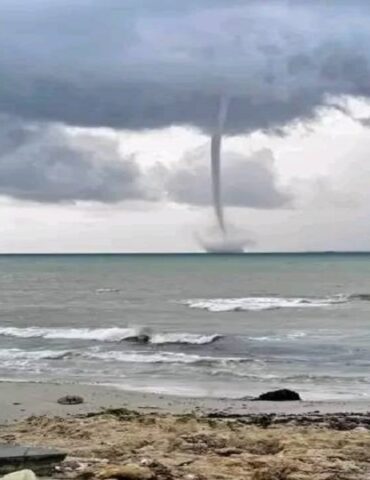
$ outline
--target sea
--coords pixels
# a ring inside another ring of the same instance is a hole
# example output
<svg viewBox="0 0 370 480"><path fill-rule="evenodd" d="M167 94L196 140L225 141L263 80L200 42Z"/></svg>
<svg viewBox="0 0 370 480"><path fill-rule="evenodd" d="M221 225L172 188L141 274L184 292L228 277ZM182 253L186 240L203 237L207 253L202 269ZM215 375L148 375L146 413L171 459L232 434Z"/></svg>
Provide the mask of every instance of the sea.
<svg viewBox="0 0 370 480"><path fill-rule="evenodd" d="M7 255L0 255L0 381L15 382L47 382L104 385L131 391L197 397L232 398L250 398L272 389L289 388L298 391L305 400L346 400L370 398L370 253L308 253L304 254L249 254L233 255L187 254Z"/></svg>

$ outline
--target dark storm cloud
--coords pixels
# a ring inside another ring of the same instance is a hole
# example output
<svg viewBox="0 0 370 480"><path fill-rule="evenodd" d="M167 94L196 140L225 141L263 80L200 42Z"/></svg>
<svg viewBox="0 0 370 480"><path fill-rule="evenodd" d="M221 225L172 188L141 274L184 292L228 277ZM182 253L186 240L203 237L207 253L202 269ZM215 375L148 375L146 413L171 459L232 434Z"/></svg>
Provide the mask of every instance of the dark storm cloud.
<svg viewBox="0 0 370 480"><path fill-rule="evenodd" d="M67 134L63 128L51 125L27 124L18 119L2 116L0 120L0 194L14 198L49 203L83 201L116 202L126 200L157 200L158 194L146 185L144 176L132 158L122 158L119 152L117 143L113 140L81 134Z"/></svg>
<svg viewBox="0 0 370 480"><path fill-rule="evenodd" d="M46 124L38 122L28 122L15 117L0 115L0 196L43 203L61 203L81 201L92 201L110 203L132 200L157 202L166 199L177 203L210 206L212 198L209 185L210 173L207 160L209 155L208 148L201 148L184 156L181 162L172 167L160 164L143 171L132 156L126 156L121 153L117 137L100 132L83 129L69 129L57 124ZM274 159L270 150L263 150L248 158L234 153L225 153L225 167L223 173L223 186L225 205L269 209L289 207L291 203L290 194L278 188L274 172Z"/></svg>
<svg viewBox="0 0 370 480"><path fill-rule="evenodd" d="M291 196L277 186L273 168L274 158L270 150L262 150L248 158L238 154L225 152L224 157L226 167L223 171L223 197L225 205L240 207L247 207L261 209L271 209L289 207L292 200ZM209 180L210 174L205 157L208 153L201 149L192 154L188 154L180 164L172 168L167 177L166 188L169 199L179 203L198 205L211 205L211 195L209 189Z"/></svg>
<svg viewBox="0 0 370 480"><path fill-rule="evenodd" d="M225 0L189 0L185 2L166 0L103 0L27 0L3 0L0 4L0 111L33 119L60 121L80 125L99 125L132 129L156 128L174 124L190 124L208 131L213 128L219 94L227 92L232 97L227 128L229 132L235 132L278 127L294 119L313 115L315 107L323 103L327 94L370 95L370 4L364 1L296 1L272 0L268 2Z"/></svg>

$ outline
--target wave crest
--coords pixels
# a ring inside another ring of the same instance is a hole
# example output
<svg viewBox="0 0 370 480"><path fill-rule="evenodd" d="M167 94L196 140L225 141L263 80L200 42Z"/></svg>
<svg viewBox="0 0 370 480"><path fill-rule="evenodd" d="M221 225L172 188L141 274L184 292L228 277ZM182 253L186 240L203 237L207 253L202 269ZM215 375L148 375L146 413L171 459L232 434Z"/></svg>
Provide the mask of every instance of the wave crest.
<svg viewBox="0 0 370 480"><path fill-rule="evenodd" d="M150 343L159 345L164 344L184 344L199 345L210 344L215 342L221 338L221 335L216 334L210 335L202 335L182 333L173 333L169 334L154 334L150 339Z"/></svg>
<svg viewBox="0 0 370 480"><path fill-rule="evenodd" d="M216 341L221 337L217 334L206 335L202 334L176 333L152 333L149 329L143 328L122 328L118 327L96 328L43 328L34 326L25 328L13 327L0 327L0 336L5 336L23 338L31 338L58 339L81 340L107 342L115 342L128 341L141 344L146 343L159 345L170 344L181 344L202 345L212 343Z"/></svg>
<svg viewBox="0 0 370 480"><path fill-rule="evenodd" d="M50 361L68 361L78 357L88 361L129 363L148 364L181 364L197 366L226 368L230 365L236 365L253 362L253 360L240 357L218 357L208 356L178 352L134 351L129 351L111 350L107 351L101 350L101 347L93 347L82 351L54 350L23 350L16 348L4 349L0 349L0 361L3 366L8 366L12 367L16 366L31 367L38 364Z"/></svg>
<svg viewBox="0 0 370 480"><path fill-rule="evenodd" d="M333 305L345 303L348 301L348 297L341 295L337 295L330 297L319 298L299 297L262 297L254 296L238 298L193 299L191 299L181 302L191 308L206 310L212 312L249 311L259 311L286 308L320 308L329 307Z"/></svg>
<svg viewBox="0 0 370 480"><path fill-rule="evenodd" d="M3 361L9 360L20 361L18 360L25 361L52 360L57 360L66 358L72 353L67 351L45 350L32 350L28 351L15 348L11 348L9 349L0 349L0 360Z"/></svg>
<svg viewBox="0 0 370 480"><path fill-rule="evenodd" d="M25 338L36 338L38 337L48 339L59 339L82 340L92 340L110 342L116 342L138 335L137 330L133 328L121 328L117 327L103 328L53 328L31 327L26 328L12 327L0 327L0 335L5 336Z"/></svg>
<svg viewBox="0 0 370 480"><path fill-rule="evenodd" d="M97 359L103 361L108 361L130 363L171 364L184 364L209 367L218 366L225 368L229 365L236 365L254 362L254 359L239 357L218 357L184 353L178 352L131 351L125 352L112 350L110 351L103 351L95 350L84 354L84 358Z"/></svg>

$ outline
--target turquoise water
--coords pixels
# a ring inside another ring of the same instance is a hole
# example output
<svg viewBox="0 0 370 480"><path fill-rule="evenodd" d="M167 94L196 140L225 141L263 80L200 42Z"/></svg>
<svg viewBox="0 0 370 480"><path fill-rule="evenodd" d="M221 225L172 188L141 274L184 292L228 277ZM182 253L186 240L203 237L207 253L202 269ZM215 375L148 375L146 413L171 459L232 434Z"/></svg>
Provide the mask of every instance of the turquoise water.
<svg viewBox="0 0 370 480"><path fill-rule="evenodd" d="M260 393L268 389L282 387L297 388L306 399L366 398L369 394L370 338L370 254L355 254L133 255L38 255L0 256L0 378L15 381L26 380L109 384L128 389L189 395L239 398Z"/></svg>

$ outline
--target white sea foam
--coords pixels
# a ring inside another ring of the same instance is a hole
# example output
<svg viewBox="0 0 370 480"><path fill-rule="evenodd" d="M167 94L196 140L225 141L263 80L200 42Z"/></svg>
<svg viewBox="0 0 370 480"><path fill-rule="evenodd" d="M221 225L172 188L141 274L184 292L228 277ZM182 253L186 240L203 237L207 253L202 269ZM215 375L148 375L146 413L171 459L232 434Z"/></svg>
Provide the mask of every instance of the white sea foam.
<svg viewBox="0 0 370 480"><path fill-rule="evenodd" d="M36 361L40 360L57 359L62 358L69 353L66 351L46 350L28 351L15 348L11 348L9 349L0 349L0 361L15 360Z"/></svg>
<svg viewBox="0 0 370 480"><path fill-rule="evenodd" d="M1 366L10 367L23 367L43 364L49 361L66 360L77 357L83 358L86 361L113 362L151 364L183 364L218 365L226 367L230 363L241 362L245 359L203 356L194 354L188 354L177 352L124 351L115 350L107 351L101 351L99 347L94 347L81 352L73 352L65 350L22 350L17 348L5 349L0 349L0 358Z"/></svg>
<svg viewBox="0 0 370 480"><path fill-rule="evenodd" d="M258 337L249 337L250 340L258 341L263 342L278 342L288 340L294 340L308 336L306 332L293 332L283 335L260 336Z"/></svg>
<svg viewBox="0 0 370 480"><path fill-rule="evenodd" d="M118 351L109 351L105 352L97 352L85 354L85 357L108 361L131 363L169 363L192 364L208 359L211 360L211 357L203 357L196 355L189 355L181 353L169 352L155 352L133 351L126 352Z"/></svg>
<svg viewBox="0 0 370 480"><path fill-rule="evenodd" d="M170 333L166 334L154 334L150 339L150 343L155 344L185 344L202 345L212 343L219 339L221 337L217 334L209 335L202 335L182 333Z"/></svg>
<svg viewBox="0 0 370 480"><path fill-rule="evenodd" d="M140 334L137 329L131 328L121 328L117 327L103 328L52 328L30 327L26 328L10 327L0 327L0 335L5 336L25 338L36 338L38 337L48 339L60 339L83 340L92 340L108 342L115 342L134 337Z"/></svg>
<svg viewBox="0 0 370 480"><path fill-rule="evenodd" d="M76 340L85 340L107 342L117 342L127 340L140 343L163 344L188 344L201 345L211 343L215 341L220 337L216 334L210 335L179 333L163 333L151 334L150 330L143 328L121 328L117 327L97 328L52 328L30 327L25 328L13 327L0 327L0 335L5 336L25 338L65 339Z"/></svg>
<svg viewBox="0 0 370 480"><path fill-rule="evenodd" d="M108 351L100 351L98 348L84 353L84 358L104 360L105 361L135 363L156 363L189 364L195 364L205 366L210 366L217 365L225 367L228 365L250 362L252 360L241 357L217 357L183 353L177 352L161 352L139 351L118 351L114 350Z"/></svg>
<svg viewBox="0 0 370 480"><path fill-rule="evenodd" d="M112 351L102 351L96 347L80 352L72 352L64 350L23 350L16 348L4 349L0 349L0 362L5 366L33 365L35 362L53 360L62 360L77 357L81 357L86 360L132 363L148 363L152 364L161 363L187 364L206 363L216 363L224 359L190 354L171 352L129 351L128 352L111 350Z"/></svg>
<svg viewBox="0 0 370 480"><path fill-rule="evenodd" d="M291 297L254 297L254 296L239 298L226 298L204 299L193 299L185 300L183 303L191 308L206 310L212 312L247 311L258 311L285 308L322 308L329 307L336 304L347 303L348 297L340 295L330 297L318 298L300 297L302 298Z"/></svg>

